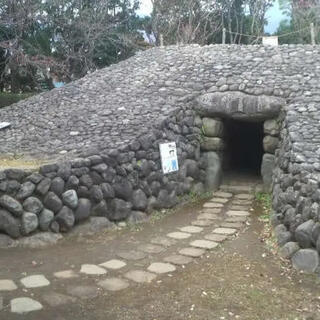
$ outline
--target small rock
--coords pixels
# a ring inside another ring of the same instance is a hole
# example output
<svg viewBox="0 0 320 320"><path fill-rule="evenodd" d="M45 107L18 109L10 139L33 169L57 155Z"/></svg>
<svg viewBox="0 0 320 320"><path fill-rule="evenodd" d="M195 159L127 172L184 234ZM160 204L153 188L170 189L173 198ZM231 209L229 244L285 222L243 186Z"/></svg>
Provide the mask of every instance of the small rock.
<svg viewBox="0 0 320 320"><path fill-rule="evenodd" d="M25 211L33 213L38 215L42 210L43 209L43 205L41 201L38 198L34 197L28 197L23 203L23 207Z"/></svg>
<svg viewBox="0 0 320 320"><path fill-rule="evenodd" d="M69 231L74 225L75 223L75 217L71 209L65 206L64 206L55 217L55 221L59 224L59 228L61 232L65 232Z"/></svg>
<svg viewBox="0 0 320 320"><path fill-rule="evenodd" d="M51 210L45 209L43 209L40 214L39 217L39 222L40 230L43 231L48 231L51 223L52 222L54 218L54 214Z"/></svg>
<svg viewBox="0 0 320 320"><path fill-rule="evenodd" d="M91 207L92 209L91 201L88 199L84 198L80 198L78 202L78 206L75 212L75 218L77 222L80 221L87 219L91 214Z"/></svg>
<svg viewBox="0 0 320 320"><path fill-rule="evenodd" d="M279 252L280 256L286 259L288 259L292 257L300 248L297 242L288 242L283 246L281 247Z"/></svg>
<svg viewBox="0 0 320 320"><path fill-rule="evenodd" d="M63 204L59 197L53 192L49 192L45 198L44 200L44 204L46 208L54 212L55 214L59 212L61 209L63 205Z"/></svg>
<svg viewBox="0 0 320 320"><path fill-rule="evenodd" d="M163 263L155 262L157 263L153 263L148 267L148 271L158 274L168 273L170 272L174 272L176 269L177 268L173 265L169 263Z"/></svg>
<svg viewBox="0 0 320 320"><path fill-rule="evenodd" d="M6 209L17 217L19 217L22 215L23 211L22 205L16 200L10 196L6 195L2 195L0 198L0 205L5 209Z"/></svg>
<svg viewBox="0 0 320 320"><path fill-rule="evenodd" d="M22 200L23 200L31 196L33 193L35 189L35 184L30 181L27 181L21 185L20 189L17 194L17 199Z"/></svg>
<svg viewBox="0 0 320 320"><path fill-rule="evenodd" d="M319 255L317 251L312 249L299 249L292 257L292 262L295 269L303 271L308 273L312 273L316 271L319 265Z"/></svg>
<svg viewBox="0 0 320 320"><path fill-rule="evenodd" d="M77 194L75 190L68 190L62 194L62 198L65 205L66 205L72 209L73 209L77 208L78 204L78 198Z"/></svg>
<svg viewBox="0 0 320 320"><path fill-rule="evenodd" d="M22 216L21 222L22 224L22 233L25 235L27 235L37 229L39 224L38 218L36 214L29 212L24 212Z"/></svg>

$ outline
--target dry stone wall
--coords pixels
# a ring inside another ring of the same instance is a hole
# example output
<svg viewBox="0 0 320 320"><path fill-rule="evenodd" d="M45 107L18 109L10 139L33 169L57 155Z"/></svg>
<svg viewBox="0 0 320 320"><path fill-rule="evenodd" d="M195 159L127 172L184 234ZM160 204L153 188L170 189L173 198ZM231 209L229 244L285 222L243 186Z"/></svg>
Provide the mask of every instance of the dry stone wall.
<svg viewBox="0 0 320 320"><path fill-rule="evenodd" d="M273 219L280 245L289 247L290 255L298 248L294 261L299 261L306 255L314 260L320 250L320 208L320 153L319 96L320 46L291 46L267 47L259 46L214 45L205 47L191 46L156 48L140 53L128 60L93 73L62 88L30 98L0 111L0 120L11 122L11 127L0 131L0 155L50 160L50 164L41 167L39 172L29 172L10 168L0 173L0 231L14 237L31 234L37 230L67 231L75 224L93 215L103 216L106 220L137 219L153 209L175 205L178 195L192 190L201 192L204 186L213 187L220 182L221 166L220 150L224 148L221 123L228 118L264 122L264 148L263 175L269 184L272 173L273 206L274 210ZM181 168L177 174L162 175L158 142L173 141L177 143Z"/></svg>

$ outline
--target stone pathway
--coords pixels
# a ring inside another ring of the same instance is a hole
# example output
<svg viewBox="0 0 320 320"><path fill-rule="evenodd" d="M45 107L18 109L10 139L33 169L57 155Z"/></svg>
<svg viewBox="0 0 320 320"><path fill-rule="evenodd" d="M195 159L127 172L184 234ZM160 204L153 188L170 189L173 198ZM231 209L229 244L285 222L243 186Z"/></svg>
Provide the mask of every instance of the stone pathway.
<svg viewBox="0 0 320 320"><path fill-rule="evenodd" d="M173 226L170 232L150 239L150 243L146 242L137 246L135 250L119 250L114 258L97 264L92 264L83 257L83 264L76 266L72 269L62 270L57 270L51 274L40 274L26 275L18 280L14 279L0 279L0 319L2 319L1 314L8 312L19 314L24 314L47 308L51 308L68 303L76 303L77 299L92 299L105 291L110 293L127 289L137 284L147 284L159 277L169 276L177 270L182 269L202 256L209 250L219 250L225 240L234 240L240 231L244 229L245 223L250 217L250 209L253 199L252 195L244 192L234 195L230 192L219 191L213 194L213 198L204 204L201 212L195 212L195 220L189 221L190 225ZM52 282L66 285L64 293L56 292ZM37 301L33 297L37 289L42 287L41 301ZM94 285L88 285L88 281L94 280Z"/></svg>

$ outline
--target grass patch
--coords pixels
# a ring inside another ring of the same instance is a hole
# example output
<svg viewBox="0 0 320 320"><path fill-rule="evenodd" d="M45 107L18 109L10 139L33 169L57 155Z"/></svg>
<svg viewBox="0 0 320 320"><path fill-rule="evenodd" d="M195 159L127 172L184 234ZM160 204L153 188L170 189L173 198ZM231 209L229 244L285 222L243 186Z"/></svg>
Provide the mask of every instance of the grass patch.
<svg viewBox="0 0 320 320"><path fill-rule="evenodd" d="M4 92L0 92L0 108L2 108L18 102L19 101L30 97L35 94L33 93L29 93L17 94Z"/></svg>
<svg viewBox="0 0 320 320"><path fill-rule="evenodd" d="M258 205L262 208L263 214L258 218L261 220L265 222L269 221L270 215L272 208L272 201L271 194L269 193L258 192L260 193L256 193L255 198L258 203Z"/></svg>

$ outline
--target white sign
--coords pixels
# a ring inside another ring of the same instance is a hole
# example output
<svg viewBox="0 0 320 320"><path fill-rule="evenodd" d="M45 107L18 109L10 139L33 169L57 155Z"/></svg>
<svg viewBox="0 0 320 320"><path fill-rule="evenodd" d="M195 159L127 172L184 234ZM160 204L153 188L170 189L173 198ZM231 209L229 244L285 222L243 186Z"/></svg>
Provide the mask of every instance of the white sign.
<svg viewBox="0 0 320 320"><path fill-rule="evenodd" d="M263 45L276 46L278 46L278 36L265 36L267 37L263 37L262 40Z"/></svg>
<svg viewBox="0 0 320 320"><path fill-rule="evenodd" d="M0 122L0 130L3 129L8 128L6 127L10 127L11 123L7 122Z"/></svg>
<svg viewBox="0 0 320 320"><path fill-rule="evenodd" d="M169 174L167 173L175 172L179 170L177 154L176 143L175 142L171 142L169 143L164 143L159 145L161 159L162 169L164 174Z"/></svg>

